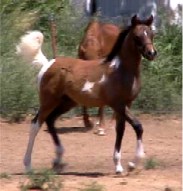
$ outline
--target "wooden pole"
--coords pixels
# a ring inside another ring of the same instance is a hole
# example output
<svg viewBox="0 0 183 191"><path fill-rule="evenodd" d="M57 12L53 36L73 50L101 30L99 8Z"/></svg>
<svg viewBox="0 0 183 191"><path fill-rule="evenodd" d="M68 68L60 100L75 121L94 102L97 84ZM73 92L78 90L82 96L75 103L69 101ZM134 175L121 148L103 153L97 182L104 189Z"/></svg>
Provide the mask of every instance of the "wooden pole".
<svg viewBox="0 0 183 191"><path fill-rule="evenodd" d="M51 42L53 54L53 58L56 58L57 52L57 39L56 41L57 37L56 26L55 20L53 14L51 14L50 17L49 21L50 20L51 37Z"/></svg>

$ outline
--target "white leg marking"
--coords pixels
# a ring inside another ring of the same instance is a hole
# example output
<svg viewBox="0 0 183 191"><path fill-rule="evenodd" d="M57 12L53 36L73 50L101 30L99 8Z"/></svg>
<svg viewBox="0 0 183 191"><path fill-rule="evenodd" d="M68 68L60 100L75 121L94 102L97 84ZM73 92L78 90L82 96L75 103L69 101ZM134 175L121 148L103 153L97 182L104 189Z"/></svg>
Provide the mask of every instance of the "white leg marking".
<svg viewBox="0 0 183 191"><path fill-rule="evenodd" d="M26 171L32 170L31 169L31 156L34 144L35 138L40 128L40 124L39 126L38 122L34 123L32 123L29 135L29 140L27 148L24 159L24 163Z"/></svg>
<svg viewBox="0 0 183 191"><path fill-rule="evenodd" d="M135 158L134 162L128 162L128 166L129 170L131 170L135 169L138 164L139 164L141 158L142 160L145 156L144 149L143 145L142 140L137 140L137 144Z"/></svg>
<svg viewBox="0 0 183 191"><path fill-rule="evenodd" d="M139 158L144 158L145 156L144 149L143 145L142 140L137 140L137 144L136 153L136 157Z"/></svg>
<svg viewBox="0 0 183 191"><path fill-rule="evenodd" d="M56 157L53 162L55 163L53 164L60 164L64 151L64 149L62 145L62 143L60 146L56 146Z"/></svg>
<svg viewBox="0 0 183 191"><path fill-rule="evenodd" d="M115 168L116 172L117 173L122 173L124 169L123 168L121 164L121 152L117 152L115 149L113 158L115 165L116 170Z"/></svg>
<svg viewBox="0 0 183 191"><path fill-rule="evenodd" d="M90 82L87 80L84 85L82 89L82 91L83 91L86 92L84 91L92 92L92 88L93 88L95 83L94 82Z"/></svg>
<svg viewBox="0 0 183 191"><path fill-rule="evenodd" d="M147 36L147 32L148 31L144 30L144 35Z"/></svg>

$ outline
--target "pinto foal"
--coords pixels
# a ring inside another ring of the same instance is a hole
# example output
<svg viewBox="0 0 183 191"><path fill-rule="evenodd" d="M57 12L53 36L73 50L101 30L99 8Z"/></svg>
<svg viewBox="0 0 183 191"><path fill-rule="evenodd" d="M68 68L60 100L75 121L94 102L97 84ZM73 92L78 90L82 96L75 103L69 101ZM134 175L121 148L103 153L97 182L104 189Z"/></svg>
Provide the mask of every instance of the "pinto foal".
<svg viewBox="0 0 183 191"><path fill-rule="evenodd" d="M135 16L131 20L131 26L120 33L112 50L103 62L103 60L98 60L86 61L84 60L66 57L58 57L54 60L46 61L44 56L41 51L41 47L43 40L43 34L36 31L31 39L36 41L37 49L37 54L35 54L35 46L31 49L30 47L30 54L28 54L28 45L24 46L26 36L22 38L22 41L18 47L17 46L19 54L27 56L30 58L32 56L33 62L35 58L44 64L38 75L39 91L40 105L38 113L33 120L29 136L29 140L24 160L24 164L27 170L31 169L31 156L35 138L43 123L46 122L49 131L52 137L56 147L56 157L54 161L54 165L59 165L61 161L63 153L63 147L59 139L54 126L54 123L57 117L79 104L88 107L101 107L105 105L109 106L116 112L116 139L114 147L114 153L113 157L115 166L116 173L123 173L123 168L121 164L121 144L125 128L125 121L128 121L133 127L135 131L137 139L137 144L135 158L133 166L135 166L137 161L144 157L144 152L142 140L143 129L141 124L131 113L128 109L140 91L140 68L142 56L149 60L153 60L156 56L156 51L153 44L153 33L150 27L153 21L153 17L152 16L145 20L141 20ZM26 47L23 51L21 47ZM32 34L30 32L27 37ZM34 55L31 51L33 49ZM27 52L24 54L24 50Z"/></svg>
<svg viewBox="0 0 183 191"><path fill-rule="evenodd" d="M109 54L113 47L121 30L119 27L113 24L103 23L100 22L95 19L92 19L88 25L85 30L85 33L79 45L78 52L78 56L80 59L89 60L94 60L106 57ZM103 107L100 107L98 111L99 121L98 125L99 125L97 132L98 135L105 135L104 112ZM83 106L83 120L86 127L91 127L92 125L89 119L89 115L87 113L87 108Z"/></svg>

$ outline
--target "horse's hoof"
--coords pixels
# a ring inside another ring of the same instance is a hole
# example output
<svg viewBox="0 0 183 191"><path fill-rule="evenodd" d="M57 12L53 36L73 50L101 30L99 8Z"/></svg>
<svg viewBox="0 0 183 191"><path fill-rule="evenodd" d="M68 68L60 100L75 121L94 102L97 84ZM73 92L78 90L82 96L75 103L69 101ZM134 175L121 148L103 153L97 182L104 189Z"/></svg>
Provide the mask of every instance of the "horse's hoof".
<svg viewBox="0 0 183 191"><path fill-rule="evenodd" d="M33 171L32 170L31 166L25 166L25 173L29 173Z"/></svg>
<svg viewBox="0 0 183 191"><path fill-rule="evenodd" d="M121 171L123 172L116 172L115 178L116 177L125 177L129 175L129 173L127 172Z"/></svg>
<svg viewBox="0 0 183 191"><path fill-rule="evenodd" d="M53 161L52 168L53 170L59 173L59 172L63 171L63 170L66 165L66 164L58 162L59 161Z"/></svg>
<svg viewBox="0 0 183 191"><path fill-rule="evenodd" d="M130 172L134 170L135 170L136 166L133 162L128 162L128 171Z"/></svg>
<svg viewBox="0 0 183 191"><path fill-rule="evenodd" d="M94 133L100 136L105 136L106 134L104 129L102 128L99 129L95 132Z"/></svg>
<svg viewBox="0 0 183 191"><path fill-rule="evenodd" d="M116 171L115 169L117 175L122 174L124 171L123 167L121 165L117 165L116 167Z"/></svg>

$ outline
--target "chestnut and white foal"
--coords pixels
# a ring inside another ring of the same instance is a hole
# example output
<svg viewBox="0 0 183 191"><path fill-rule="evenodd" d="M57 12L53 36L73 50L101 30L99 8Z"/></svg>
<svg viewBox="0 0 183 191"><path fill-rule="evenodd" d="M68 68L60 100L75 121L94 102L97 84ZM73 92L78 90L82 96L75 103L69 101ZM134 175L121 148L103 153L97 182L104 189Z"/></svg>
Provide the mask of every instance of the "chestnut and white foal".
<svg viewBox="0 0 183 191"><path fill-rule="evenodd" d="M128 108L131 106L132 102L137 96L140 90L140 68L142 56L149 60L153 60L156 56L156 51L153 44L153 33L150 27L153 21L153 17L152 16L145 20L141 20L134 16L131 20L131 26L121 32L112 50L103 62L100 58L99 60L87 61L79 59L66 57L56 57L55 59L48 61L41 51L41 48L43 40L43 35L41 32L37 31L30 32L21 38L21 42L17 47L17 53L26 58L34 64L40 64L42 67L38 75L40 105L39 110L32 122L27 149L24 160L24 164L27 170L31 169L31 156L35 138L42 124L46 122L49 131L52 137L56 147L56 157L53 164L60 164L64 149L56 133L54 123L57 117L79 104L88 107L102 107L106 105L111 107L116 112L116 139L114 147L114 153L113 157L115 166L116 173L123 173L123 168L121 162L121 144L125 129L125 121L128 121L133 127L135 131L137 139L137 145L135 157L135 162L144 157L144 152L142 140L143 129L141 124L131 113ZM131 167L137 164L130 163Z"/></svg>

